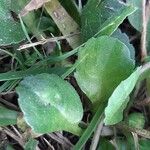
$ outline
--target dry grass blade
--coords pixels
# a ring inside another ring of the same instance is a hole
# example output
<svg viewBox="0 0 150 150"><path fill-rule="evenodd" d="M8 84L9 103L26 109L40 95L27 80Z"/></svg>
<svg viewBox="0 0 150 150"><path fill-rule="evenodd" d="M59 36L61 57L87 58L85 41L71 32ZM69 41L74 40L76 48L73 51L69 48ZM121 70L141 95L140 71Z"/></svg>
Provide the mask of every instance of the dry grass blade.
<svg viewBox="0 0 150 150"><path fill-rule="evenodd" d="M24 138L22 136L17 129L13 126L11 126L16 134L17 136L18 134L18 138L19 136L22 140Z"/></svg>
<svg viewBox="0 0 150 150"><path fill-rule="evenodd" d="M138 150L140 150L139 147L138 135L135 133L131 132L134 140L135 149Z"/></svg>
<svg viewBox="0 0 150 150"><path fill-rule="evenodd" d="M51 150L55 150L55 149L46 138L43 138L43 139L49 147Z"/></svg>
<svg viewBox="0 0 150 150"><path fill-rule="evenodd" d="M121 123L117 125L116 126L116 127L122 130L128 131L129 133L129 131L137 134L138 135L148 139L150 139L150 131L143 129L134 128L122 123Z"/></svg>
<svg viewBox="0 0 150 150"><path fill-rule="evenodd" d="M150 0L147 0L146 5L146 20L149 21L150 17Z"/></svg>
<svg viewBox="0 0 150 150"><path fill-rule="evenodd" d="M8 107L14 110L19 111L19 108L15 105L6 100L2 98L0 98L0 102L4 104Z"/></svg>
<svg viewBox="0 0 150 150"><path fill-rule="evenodd" d="M104 117L103 117L96 130L95 131L95 132L92 142L90 149L91 150L96 150L97 146L99 141L100 135L101 134L104 122Z"/></svg>
<svg viewBox="0 0 150 150"><path fill-rule="evenodd" d="M26 44L19 47L17 50L21 50L33 47L34 46L43 45L49 42L55 42L66 39L66 38L70 38L74 36L81 34L79 33L74 33L72 34L66 35L58 37L53 37L48 39L44 39L40 41L33 43Z"/></svg>
<svg viewBox="0 0 150 150"><path fill-rule="evenodd" d="M45 8L48 13L52 18L63 35L67 35L80 32L80 28L79 26L70 15L61 4L58 0L52 0L50 1L44 5ZM66 38L66 40L67 40L69 44L73 49L79 46L81 43L80 35L75 35L77 36L74 36L70 38Z"/></svg>
<svg viewBox="0 0 150 150"><path fill-rule="evenodd" d="M13 139L19 143L19 145L23 147L25 143L24 143L23 139L22 139L13 133L12 131L5 127L4 130L5 133Z"/></svg>
<svg viewBox="0 0 150 150"><path fill-rule="evenodd" d="M47 2L52 1L50 0L31 0L20 13L21 16L25 16L26 15L31 11L39 8L43 6L41 5L43 5Z"/></svg>
<svg viewBox="0 0 150 150"><path fill-rule="evenodd" d="M56 141L60 144L66 149L71 148L69 147L73 147L72 143L65 137L59 133L50 133L52 134L47 134L50 138Z"/></svg>
<svg viewBox="0 0 150 150"><path fill-rule="evenodd" d="M135 103L136 106L146 106L150 104L150 97L148 97L143 100L139 100L136 102Z"/></svg>

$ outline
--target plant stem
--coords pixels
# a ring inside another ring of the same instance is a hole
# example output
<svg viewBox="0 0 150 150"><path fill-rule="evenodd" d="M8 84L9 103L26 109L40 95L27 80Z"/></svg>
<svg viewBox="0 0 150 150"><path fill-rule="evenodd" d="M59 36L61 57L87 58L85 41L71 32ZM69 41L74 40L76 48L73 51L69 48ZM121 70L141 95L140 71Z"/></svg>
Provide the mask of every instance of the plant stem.
<svg viewBox="0 0 150 150"><path fill-rule="evenodd" d="M82 1L80 0L78 0L78 5L79 11L81 14L82 10Z"/></svg>
<svg viewBox="0 0 150 150"><path fill-rule="evenodd" d="M146 0L143 0L142 3L142 28L141 43L141 62L142 60L142 63L145 58L146 57L147 57L146 43L147 31L147 25L148 23L146 15Z"/></svg>
<svg viewBox="0 0 150 150"><path fill-rule="evenodd" d="M139 81L141 81L148 77L150 73L150 62L148 63L147 63L144 65L142 67L140 71L140 74Z"/></svg>

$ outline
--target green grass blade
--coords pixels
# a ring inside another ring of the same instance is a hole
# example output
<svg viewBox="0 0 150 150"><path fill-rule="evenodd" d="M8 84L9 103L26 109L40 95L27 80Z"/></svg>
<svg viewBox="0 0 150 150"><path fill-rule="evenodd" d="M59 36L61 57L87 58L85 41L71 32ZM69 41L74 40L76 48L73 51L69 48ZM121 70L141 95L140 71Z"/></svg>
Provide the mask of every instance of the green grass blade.
<svg viewBox="0 0 150 150"><path fill-rule="evenodd" d="M48 64L46 63L51 64L56 63L64 60L77 53L79 48L81 47L79 47L71 51L61 55L62 56L57 56L53 57L55 56L50 56L41 61L36 64L39 65ZM83 46L82 44L81 46Z"/></svg>
<svg viewBox="0 0 150 150"><path fill-rule="evenodd" d="M86 129L81 137L77 143L73 148L72 150L81 150L84 145L90 137L91 136L93 132L96 128L98 124L101 120L103 115L102 111L103 113L103 110L101 108L100 106L93 118L87 129Z"/></svg>
<svg viewBox="0 0 150 150"><path fill-rule="evenodd" d="M14 54L13 54L10 52L6 50L0 49L0 51L1 51L12 57L12 58L16 59L22 68L23 70L25 67L20 59Z"/></svg>
<svg viewBox="0 0 150 150"><path fill-rule="evenodd" d="M0 126L2 126L13 125L17 123L18 112L11 110L8 109L4 107L0 106Z"/></svg>
<svg viewBox="0 0 150 150"><path fill-rule="evenodd" d="M52 73L60 75L64 74L68 68L56 67L54 68L31 68L27 70L23 71L12 71L4 73L1 73L0 76L0 81L4 81L15 80L21 79L27 76L38 74L43 73Z"/></svg>
<svg viewBox="0 0 150 150"><path fill-rule="evenodd" d="M87 58L85 57L88 55L84 56L81 60L76 62L73 66L66 71L61 77L64 79L75 70L77 66L81 63L82 63L83 60Z"/></svg>
<svg viewBox="0 0 150 150"><path fill-rule="evenodd" d="M13 81L7 81L1 85L0 88L0 93L4 91L6 89L11 85Z"/></svg>
<svg viewBox="0 0 150 150"><path fill-rule="evenodd" d="M29 36L25 26L22 19L20 15L19 16L20 22L24 33L27 39L31 44L32 42ZM41 60L42 58L43 60L43 57L41 53L36 49L37 48L33 46L33 48Z"/></svg>
<svg viewBox="0 0 150 150"><path fill-rule="evenodd" d="M13 90L20 81L21 80L13 80L13 81L10 85L6 90L6 92L9 92Z"/></svg>

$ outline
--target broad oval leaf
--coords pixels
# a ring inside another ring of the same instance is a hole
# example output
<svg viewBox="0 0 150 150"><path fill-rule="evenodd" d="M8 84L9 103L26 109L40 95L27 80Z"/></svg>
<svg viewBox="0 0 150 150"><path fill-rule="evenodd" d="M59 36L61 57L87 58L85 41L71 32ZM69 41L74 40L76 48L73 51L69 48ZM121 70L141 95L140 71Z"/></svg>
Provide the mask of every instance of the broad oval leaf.
<svg viewBox="0 0 150 150"><path fill-rule="evenodd" d="M6 45L20 42L21 40L25 39L25 35L24 34L21 26L19 22L15 21L11 14L11 0L1 0L0 3L0 45Z"/></svg>
<svg viewBox="0 0 150 150"><path fill-rule="evenodd" d="M111 96L108 101L108 105L105 109L105 117L104 121L106 125L113 125L119 122L123 119L123 112L126 107L128 102L129 102L129 94L131 93L135 86L138 79L139 79L140 73L140 66L136 71L131 74L128 78L120 83L114 91L112 95Z"/></svg>
<svg viewBox="0 0 150 150"><path fill-rule="evenodd" d="M75 127L79 122L82 118L83 114L83 109L78 95L72 86L67 82L58 76L53 74L48 74L45 73L34 76L30 76L25 78L20 84L17 88L17 91L19 95L19 99L18 99L20 107L22 110L24 114L26 122L30 125L35 132L40 133L52 132L62 130L73 132L72 130L76 130L72 127L74 126Z"/></svg>
<svg viewBox="0 0 150 150"><path fill-rule="evenodd" d="M79 85L82 90L89 98L93 103L94 105L94 109L104 102L105 103L110 96L113 91L120 82L126 78L133 72L134 66L134 60L131 59L129 49L120 41L118 39L106 36L102 36L104 37L93 38L87 41L84 47L81 47L78 54L78 61L79 61L84 57L86 56L86 59L81 62L77 67L75 75L77 81Z"/></svg>

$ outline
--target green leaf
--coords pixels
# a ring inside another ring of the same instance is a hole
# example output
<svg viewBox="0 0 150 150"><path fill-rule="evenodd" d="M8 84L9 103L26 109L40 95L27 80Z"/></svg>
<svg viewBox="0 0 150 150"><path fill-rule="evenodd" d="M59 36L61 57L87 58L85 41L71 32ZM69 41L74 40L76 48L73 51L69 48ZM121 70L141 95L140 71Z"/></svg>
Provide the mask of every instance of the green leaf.
<svg viewBox="0 0 150 150"><path fill-rule="evenodd" d="M19 0L13 0L13 2L11 2L11 10L17 14L19 14L21 10L23 9L30 0L23 0L19 2ZM20 5L21 3L22 5ZM11 0L12 1L12 0ZM19 2L19 3L18 2Z"/></svg>
<svg viewBox="0 0 150 150"><path fill-rule="evenodd" d="M111 142L104 138L101 138L99 142L99 144L97 150L115 150L115 148L111 143Z"/></svg>
<svg viewBox="0 0 150 150"><path fill-rule="evenodd" d="M128 117L128 122L129 126L136 128L143 129L145 124L145 119L143 114L141 113L140 113L134 112L136 113L131 113Z"/></svg>
<svg viewBox="0 0 150 150"><path fill-rule="evenodd" d="M40 23L43 21L43 17L38 14L38 11L33 11L31 12L30 12L26 15L23 17L22 18L23 21L26 25L28 32L28 33L32 33L39 41L41 38L41 36L44 36L43 32L40 27ZM11 10L15 12L18 15L21 11L30 1L31 0L13 0L13 2L11 2ZM50 24L49 27L51 26Z"/></svg>
<svg viewBox="0 0 150 150"><path fill-rule="evenodd" d="M128 18L132 26L139 31L143 30L142 29L142 1L138 0L127 0L127 3L134 6L134 7L138 7L137 8L136 12L129 16Z"/></svg>
<svg viewBox="0 0 150 150"><path fill-rule="evenodd" d="M127 46L130 51L131 58L134 59L135 59L135 49L131 43L130 45L129 37L124 33L122 33L120 29L118 29L112 34L112 38L113 37L117 38Z"/></svg>
<svg viewBox="0 0 150 150"><path fill-rule="evenodd" d="M17 123L18 112L4 108L5 107L0 106L0 126L2 126L13 125Z"/></svg>
<svg viewBox="0 0 150 150"><path fill-rule="evenodd" d="M131 74L128 78L120 83L114 91L112 95L111 96L108 101L108 105L105 109L105 117L104 121L106 125L111 125L115 124L119 122L123 119L123 112L126 107L128 102L129 102L129 95L132 91L133 90L140 75L140 66L136 71Z"/></svg>
<svg viewBox="0 0 150 150"><path fill-rule="evenodd" d="M145 138L139 140L140 150L148 150L150 146L150 140L148 139L143 139Z"/></svg>
<svg viewBox="0 0 150 150"><path fill-rule="evenodd" d="M135 7L131 6L126 6L128 7L123 8L116 13L111 17L106 20L102 25L100 29L96 34L95 36L110 35L114 32L123 21L125 18L131 14L136 10Z"/></svg>
<svg viewBox="0 0 150 150"><path fill-rule="evenodd" d="M8 145L7 146L6 150L15 150L10 144Z"/></svg>
<svg viewBox="0 0 150 150"><path fill-rule="evenodd" d="M77 81L79 85L82 90L94 104L94 109L96 109L100 104L105 103L106 103L113 91L120 82L129 76L132 72L134 68L134 60L131 59L129 49L121 42L118 39L106 36L101 37L97 38L92 38L86 42L85 46L80 48L79 50L78 57L78 61L79 61L84 57L86 56L86 59L81 62L77 67L75 75Z"/></svg>
<svg viewBox="0 0 150 150"><path fill-rule="evenodd" d="M19 98L18 100L21 110L23 111L26 122L30 125L35 132L40 133L44 133L58 131L63 130L80 135L81 130L78 126L79 121L82 119L83 113L83 109L78 95L72 86L58 76L53 74L48 74L44 73L46 74L38 74L40 75L26 77L19 85L16 89L18 94L19 94Z"/></svg>
<svg viewBox="0 0 150 150"><path fill-rule="evenodd" d="M83 37L83 41L87 41L89 38L93 37L96 33L102 29L102 25L104 27L106 26L110 28L111 27L110 24L114 26L118 26L114 28L117 28L120 23L121 23L123 18L119 18L121 16L119 15L126 17L126 15L128 15L127 11L126 13L120 12L125 9L125 10L130 11L132 12L131 8L127 8L131 6L128 6L128 7L122 3L118 2L120 1L112 0L89 0L85 7L84 8L81 17L81 29ZM116 20L118 21L118 19L121 21L119 22L116 22ZM113 24L111 24L111 21L113 21ZM109 20L106 19L110 18L109 19ZM114 24L114 20L115 22L115 24ZM123 14L125 13L125 15ZM114 19L115 16L115 20Z"/></svg>
<svg viewBox="0 0 150 150"><path fill-rule="evenodd" d="M25 39L25 36L22 30L20 23L15 21L12 16L10 11L11 9L11 0L1 0L0 3L0 45L6 45L20 42L21 40Z"/></svg>
<svg viewBox="0 0 150 150"><path fill-rule="evenodd" d="M128 17L129 21L133 27L137 30L141 32L142 30L142 0L127 0L127 3L134 6L135 7L137 7L137 11ZM147 46L149 46L150 44L150 21L149 19L147 30Z"/></svg>
<svg viewBox="0 0 150 150"><path fill-rule="evenodd" d="M37 18L35 22L36 26L41 32L44 31L48 31L54 34L56 34L57 29L56 31L57 28L55 24L51 18L49 17L42 16L42 17Z"/></svg>
<svg viewBox="0 0 150 150"><path fill-rule="evenodd" d="M116 140L116 144L119 150L131 150L133 149L129 149L128 143L125 138L123 138L117 137ZM132 143L133 144L132 148L134 149L132 150L136 150L133 148L134 144Z"/></svg>
<svg viewBox="0 0 150 150"><path fill-rule="evenodd" d="M37 140L33 139L29 139L29 140L25 145L24 150L36 150L36 149L38 142Z"/></svg>

